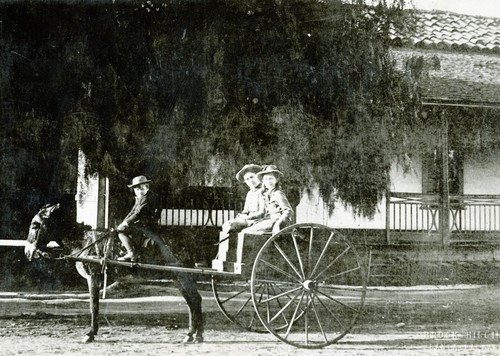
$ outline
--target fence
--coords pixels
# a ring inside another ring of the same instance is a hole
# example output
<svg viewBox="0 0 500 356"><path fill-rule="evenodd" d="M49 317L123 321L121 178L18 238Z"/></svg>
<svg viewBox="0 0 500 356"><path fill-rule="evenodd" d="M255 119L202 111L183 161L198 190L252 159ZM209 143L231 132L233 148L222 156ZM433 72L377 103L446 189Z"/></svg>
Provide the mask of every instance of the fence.
<svg viewBox="0 0 500 356"><path fill-rule="evenodd" d="M237 213L243 209L244 201L239 192L233 191L227 188L209 187L190 187L179 192L171 193L163 199L164 203L160 218L160 225L165 226L204 226L221 227L224 222L235 217Z"/></svg>

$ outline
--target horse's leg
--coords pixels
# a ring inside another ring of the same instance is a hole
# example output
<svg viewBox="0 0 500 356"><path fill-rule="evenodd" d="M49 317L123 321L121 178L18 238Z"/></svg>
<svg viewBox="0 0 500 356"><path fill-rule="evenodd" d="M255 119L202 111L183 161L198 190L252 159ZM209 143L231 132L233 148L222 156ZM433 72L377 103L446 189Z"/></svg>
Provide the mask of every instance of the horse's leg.
<svg viewBox="0 0 500 356"><path fill-rule="evenodd" d="M176 273L177 280L179 284L178 288L186 301L188 305L189 313L189 329L187 335L183 341L184 342L203 342L204 323L202 309L202 298L198 291L196 282L186 273Z"/></svg>
<svg viewBox="0 0 500 356"><path fill-rule="evenodd" d="M98 321L99 315L99 298L100 286L101 268L98 266L89 266L90 272L88 280L90 300L91 324L87 330L82 341L84 343L88 343L92 342L97 334L99 327Z"/></svg>
<svg viewBox="0 0 500 356"><path fill-rule="evenodd" d="M196 281L188 274L183 272L175 273L178 283L177 287L188 304L189 312L189 330L184 342L203 342L204 323L202 309L202 299L200 294L199 294ZM144 231L145 235L153 240L158 245L166 263L170 265L178 265L178 261L169 248L158 235L149 231Z"/></svg>

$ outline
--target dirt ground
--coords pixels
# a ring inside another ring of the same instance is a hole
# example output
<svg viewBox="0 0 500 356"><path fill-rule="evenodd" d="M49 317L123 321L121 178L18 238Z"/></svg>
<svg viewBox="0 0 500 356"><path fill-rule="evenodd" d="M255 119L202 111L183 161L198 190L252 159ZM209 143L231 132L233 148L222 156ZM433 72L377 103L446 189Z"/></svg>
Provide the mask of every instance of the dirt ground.
<svg viewBox="0 0 500 356"><path fill-rule="evenodd" d="M185 345L180 343L188 323L186 306L176 290L169 286L164 287L131 285L120 290L110 291L106 299L101 300L101 329L94 343L82 344L81 339L89 320L88 297L85 292L57 293L46 294L40 293L0 292L0 355L140 355L144 356L163 355L277 355L375 355L496 355L500 353L500 305L498 298L500 286L461 286L389 288L375 288L368 291L364 312L355 329L338 343L319 350L298 349L280 341L270 334L241 331L228 321L218 309L213 297L208 289L202 291L206 321L205 343Z"/></svg>

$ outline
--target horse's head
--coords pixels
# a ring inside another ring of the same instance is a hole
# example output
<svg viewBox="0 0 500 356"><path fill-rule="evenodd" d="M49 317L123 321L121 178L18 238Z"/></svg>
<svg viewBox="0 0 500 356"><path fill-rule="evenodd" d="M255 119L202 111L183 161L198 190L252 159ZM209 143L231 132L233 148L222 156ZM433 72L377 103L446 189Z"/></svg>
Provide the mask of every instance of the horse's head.
<svg viewBox="0 0 500 356"><path fill-rule="evenodd" d="M59 203L51 205L49 204L42 207L40 211L34 216L30 224L27 240L25 248L25 255L30 261L43 255L42 251L50 241L50 233L47 229L47 222L53 212L60 208L60 204Z"/></svg>

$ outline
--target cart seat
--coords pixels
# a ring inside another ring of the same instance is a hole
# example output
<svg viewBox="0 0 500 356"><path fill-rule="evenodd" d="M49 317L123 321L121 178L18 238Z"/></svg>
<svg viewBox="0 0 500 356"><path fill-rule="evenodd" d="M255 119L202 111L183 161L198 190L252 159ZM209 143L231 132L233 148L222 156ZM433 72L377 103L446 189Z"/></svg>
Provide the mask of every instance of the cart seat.
<svg viewBox="0 0 500 356"><path fill-rule="evenodd" d="M219 271L232 272L236 274L242 274L244 270L246 273L251 273L251 268L257 254L264 243L271 235L271 233L253 232L251 233L241 232L233 235L220 243L218 253L216 259L212 260L212 268ZM221 238L223 237L221 233Z"/></svg>

